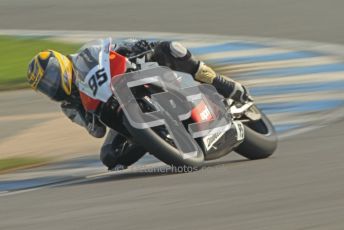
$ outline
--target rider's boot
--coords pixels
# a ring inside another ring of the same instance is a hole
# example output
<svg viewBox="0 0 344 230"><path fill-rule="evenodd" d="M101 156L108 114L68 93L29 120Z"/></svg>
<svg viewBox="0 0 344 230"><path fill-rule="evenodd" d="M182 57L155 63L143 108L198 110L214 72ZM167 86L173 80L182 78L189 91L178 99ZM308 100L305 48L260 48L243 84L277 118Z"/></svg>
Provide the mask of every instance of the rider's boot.
<svg viewBox="0 0 344 230"><path fill-rule="evenodd" d="M110 129L108 133L104 143L101 149L100 158L104 165L108 167L109 170L114 170L116 171L125 169L129 166L133 164L141 158L146 152L144 149L134 144L128 143L125 137L121 136L114 130Z"/></svg>

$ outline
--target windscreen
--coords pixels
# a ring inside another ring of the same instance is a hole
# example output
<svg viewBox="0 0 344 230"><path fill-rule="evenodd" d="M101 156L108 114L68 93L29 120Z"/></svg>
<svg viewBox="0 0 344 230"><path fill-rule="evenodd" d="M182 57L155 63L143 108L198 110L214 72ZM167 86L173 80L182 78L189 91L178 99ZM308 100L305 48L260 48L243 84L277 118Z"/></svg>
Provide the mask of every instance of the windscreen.
<svg viewBox="0 0 344 230"><path fill-rule="evenodd" d="M100 61L99 58L99 54L102 48L102 40L96 40L98 41L93 41L84 45L77 54L73 55L71 55L74 70L77 80L82 81L84 81L87 75L92 69L98 65Z"/></svg>

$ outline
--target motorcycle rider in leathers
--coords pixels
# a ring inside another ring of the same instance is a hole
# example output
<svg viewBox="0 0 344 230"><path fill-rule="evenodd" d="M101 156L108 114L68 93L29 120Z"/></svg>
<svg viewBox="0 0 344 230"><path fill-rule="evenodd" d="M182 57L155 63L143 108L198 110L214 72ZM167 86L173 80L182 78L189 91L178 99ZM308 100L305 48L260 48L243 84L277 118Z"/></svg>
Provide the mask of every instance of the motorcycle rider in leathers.
<svg viewBox="0 0 344 230"><path fill-rule="evenodd" d="M75 65L72 61L71 56L65 56L53 50L49 50L38 53L29 64L27 77L28 81L32 88L46 95L55 101L61 102L61 108L65 115L74 122L85 127L88 132L93 136L100 139L106 135L106 127L97 117L85 111L80 100L80 95L74 81L75 81L74 71ZM129 58L142 53L146 51L153 50L152 54L146 57L147 61L155 61L160 65L169 67L173 70L189 73L199 82L211 84L216 88L218 92L226 98L230 98L240 103L244 103L252 100L246 88L239 83L217 73L211 68L193 56L188 49L187 49L178 42L162 41L151 43L145 40L131 40L113 46L113 50L122 55ZM110 128L100 153L100 157L104 165L111 169L123 169L134 163L145 154L145 150L138 146L132 146L130 153L123 151L122 143L126 140L115 131Z"/></svg>

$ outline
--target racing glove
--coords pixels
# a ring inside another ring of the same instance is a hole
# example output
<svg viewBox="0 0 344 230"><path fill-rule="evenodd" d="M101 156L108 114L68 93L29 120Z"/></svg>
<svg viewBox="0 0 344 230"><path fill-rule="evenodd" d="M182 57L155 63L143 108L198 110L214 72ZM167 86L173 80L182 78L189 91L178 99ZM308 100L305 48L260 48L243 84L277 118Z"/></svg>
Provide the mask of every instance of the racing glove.
<svg viewBox="0 0 344 230"><path fill-rule="evenodd" d="M148 41L144 40L139 40L131 39L126 41L116 49L116 53L117 52L124 56L129 57L137 55L153 49L153 43L149 43Z"/></svg>
<svg viewBox="0 0 344 230"><path fill-rule="evenodd" d="M67 102L63 102L61 105L62 112L73 122L83 127L86 127L86 122L83 115L82 115L80 110L78 109L73 105Z"/></svg>
<svg viewBox="0 0 344 230"><path fill-rule="evenodd" d="M106 127L101 123L100 123L98 119L94 114L86 113L81 109L72 104L67 102L63 102L61 105L62 112L73 122L83 127L87 130L89 134L93 136L93 137L100 138L104 137L106 133Z"/></svg>
<svg viewBox="0 0 344 230"><path fill-rule="evenodd" d="M147 40L138 40L140 41L135 42L133 48L132 46L132 51L137 54L139 54L147 51L152 50L153 46L151 42L150 44Z"/></svg>

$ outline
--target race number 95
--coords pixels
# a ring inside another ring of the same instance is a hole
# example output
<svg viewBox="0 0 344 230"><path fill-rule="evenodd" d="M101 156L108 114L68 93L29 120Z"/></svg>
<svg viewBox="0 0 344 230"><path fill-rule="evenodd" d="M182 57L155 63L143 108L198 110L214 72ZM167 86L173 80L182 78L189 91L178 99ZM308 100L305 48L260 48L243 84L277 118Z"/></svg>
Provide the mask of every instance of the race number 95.
<svg viewBox="0 0 344 230"><path fill-rule="evenodd" d="M93 93L93 97L94 96L97 94L98 90L98 88L102 86L107 80L107 78L108 78L104 68L101 68L89 79L88 84Z"/></svg>

